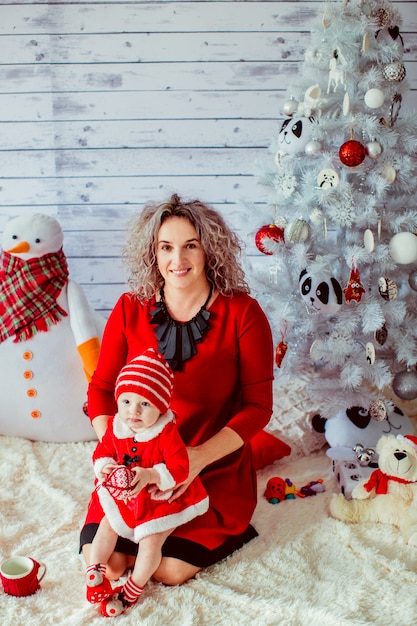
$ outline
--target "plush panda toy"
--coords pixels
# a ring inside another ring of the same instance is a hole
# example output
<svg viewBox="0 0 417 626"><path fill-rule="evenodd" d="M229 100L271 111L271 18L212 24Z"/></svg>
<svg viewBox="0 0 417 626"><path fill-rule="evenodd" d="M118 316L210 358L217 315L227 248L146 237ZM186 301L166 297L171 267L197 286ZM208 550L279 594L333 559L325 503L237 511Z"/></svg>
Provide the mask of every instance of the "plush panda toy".
<svg viewBox="0 0 417 626"><path fill-rule="evenodd" d="M349 499L353 490L360 480L369 478L373 470L378 467L377 443L383 435L414 435L414 427L410 419L399 407L395 406L385 419L379 421L372 418L368 409L360 406L352 406L341 410L329 419L316 415L312 419L312 426L315 431L324 435L329 447L325 454L332 460L332 467L337 487L344 496Z"/></svg>
<svg viewBox="0 0 417 626"><path fill-rule="evenodd" d="M309 308L311 308L318 312L328 314L336 314L343 302L343 291L341 286L337 279L332 276L316 275L311 274L306 268L301 273L299 279L299 289L301 296Z"/></svg>
<svg viewBox="0 0 417 626"><path fill-rule="evenodd" d="M300 117L296 118L288 118L283 121L278 137L278 152L291 155L300 153L304 151L307 143L310 141L312 133L314 118Z"/></svg>
<svg viewBox="0 0 417 626"><path fill-rule="evenodd" d="M315 415L312 420L312 428L319 433L323 433L328 444L333 448L341 448L350 449L359 443L365 447L374 448L381 436L391 434L414 434L414 428L410 419L397 405L385 420L374 420L366 408L359 406L353 406L348 408L343 408L335 415L329 419L324 418L319 415Z"/></svg>

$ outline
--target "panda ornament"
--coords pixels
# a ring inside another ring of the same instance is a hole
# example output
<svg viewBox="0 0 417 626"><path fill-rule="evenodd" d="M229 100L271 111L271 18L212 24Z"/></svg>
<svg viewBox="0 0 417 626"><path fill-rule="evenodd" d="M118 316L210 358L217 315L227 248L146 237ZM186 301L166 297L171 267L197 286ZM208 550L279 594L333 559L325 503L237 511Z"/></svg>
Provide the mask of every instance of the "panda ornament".
<svg viewBox="0 0 417 626"><path fill-rule="evenodd" d="M288 118L284 120L278 135L278 154L283 154L294 155L305 151L307 145L311 139L313 126L314 118L300 117Z"/></svg>
<svg viewBox="0 0 417 626"><path fill-rule="evenodd" d="M299 290L302 298L308 307L320 313L329 314L334 314L338 312L343 301L343 291L341 286L337 279L333 276L315 275L304 269L301 273L299 279Z"/></svg>

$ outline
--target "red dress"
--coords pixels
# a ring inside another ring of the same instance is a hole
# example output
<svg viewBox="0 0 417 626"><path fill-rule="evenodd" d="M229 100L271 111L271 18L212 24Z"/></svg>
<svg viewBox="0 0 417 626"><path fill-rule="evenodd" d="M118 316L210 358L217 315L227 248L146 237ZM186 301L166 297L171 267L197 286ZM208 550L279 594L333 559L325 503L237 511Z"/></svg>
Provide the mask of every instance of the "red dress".
<svg viewBox="0 0 417 626"><path fill-rule="evenodd" d="M210 307L210 327L203 339L197 346L197 354L185 363L182 371L174 372L174 386L171 407L177 418L178 431L187 446L198 446L227 426L234 430L246 443L241 448L208 466L201 472L200 477L209 497L209 508L206 513L177 528L171 536L188 539L213 551L234 536L242 535L248 527L256 505L257 495L256 474L253 464L250 439L268 424L272 411L273 347L271 329L264 313L255 299L243 293L237 293L230 298L219 294ZM113 415L116 411L114 396L114 384L120 369L129 361L150 347L158 349L154 328L150 323L153 300L143 304L127 292L121 296L110 315L104 332L98 365L89 387L89 414L91 418L101 415ZM103 514L97 499L92 498L86 518L86 524L99 522Z"/></svg>
<svg viewBox="0 0 417 626"><path fill-rule="evenodd" d="M112 462L132 468L138 466L145 468L155 468L160 476L159 488L165 493L163 498L155 499L146 488L141 490L135 498L127 502L113 497L101 482L97 488L98 497L109 522L118 535L136 543L148 535L168 530L185 523L208 510L208 498L200 479L196 478L182 495L169 504L167 501L174 486L187 478L189 470L188 453L177 429L172 411L168 411L152 426L133 436L130 430L117 415L109 420L105 435L93 454L94 468L98 478L104 466Z"/></svg>

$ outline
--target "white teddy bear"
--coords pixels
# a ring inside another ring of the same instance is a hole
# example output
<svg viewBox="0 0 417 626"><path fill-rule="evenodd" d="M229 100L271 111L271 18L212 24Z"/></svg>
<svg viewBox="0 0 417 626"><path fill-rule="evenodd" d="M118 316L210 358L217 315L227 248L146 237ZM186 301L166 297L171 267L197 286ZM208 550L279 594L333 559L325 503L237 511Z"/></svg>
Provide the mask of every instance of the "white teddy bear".
<svg viewBox="0 0 417 626"><path fill-rule="evenodd" d="M417 545L417 437L410 435L389 435L380 437L376 449L379 456L379 469L375 470L368 479L361 481L352 492L352 500L346 500L342 494L334 494L330 502L330 512L332 516L347 523L376 522L391 524L398 527L404 539L408 544Z"/></svg>

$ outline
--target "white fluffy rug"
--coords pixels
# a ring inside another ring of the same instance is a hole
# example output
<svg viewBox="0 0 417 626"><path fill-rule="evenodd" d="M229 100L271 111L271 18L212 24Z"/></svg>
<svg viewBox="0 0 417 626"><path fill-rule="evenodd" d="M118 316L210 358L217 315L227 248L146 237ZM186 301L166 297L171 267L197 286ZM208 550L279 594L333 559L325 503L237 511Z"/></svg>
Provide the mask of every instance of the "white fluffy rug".
<svg viewBox="0 0 417 626"><path fill-rule="evenodd" d="M328 459L322 450L304 457L283 459L259 473L259 503L254 518L259 537L223 562L208 569L183 586L171 589L151 582L142 597L141 603L115 620L121 626L143 624L147 626L204 626L224 625L341 626L347 625L414 626L417 622L417 549L406 547L396 529L388 526L346 525L328 517L328 501L334 486ZM0 514L1 560L13 555L30 555L48 565L41 591L31 597L15 598L0 592L0 625L5 626L36 626L43 625L94 626L108 622L84 598L84 563L78 552L78 535L93 482L91 462L92 443L58 444L32 443L22 439L0 437L0 473L1 507ZM263 498L266 480L272 476L289 477L299 487L321 476L325 480L326 492L313 497L299 498L272 505Z"/></svg>

